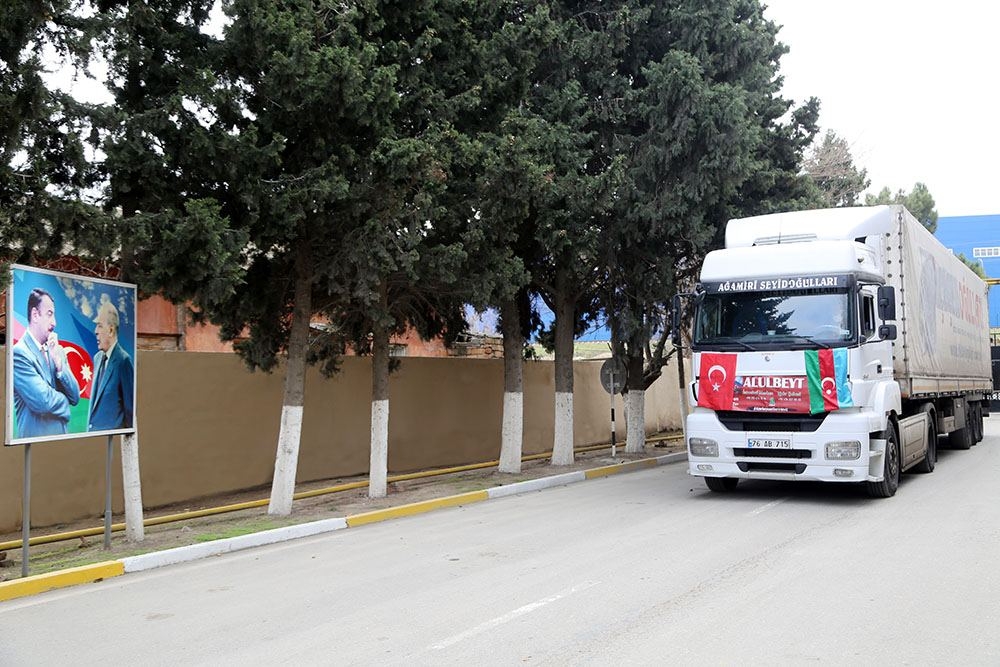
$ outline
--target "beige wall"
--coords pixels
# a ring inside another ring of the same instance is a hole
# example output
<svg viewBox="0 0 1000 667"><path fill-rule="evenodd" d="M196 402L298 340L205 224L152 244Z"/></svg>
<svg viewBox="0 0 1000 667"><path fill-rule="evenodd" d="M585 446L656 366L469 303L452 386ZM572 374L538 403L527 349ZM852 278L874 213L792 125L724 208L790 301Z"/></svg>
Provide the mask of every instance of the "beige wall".
<svg viewBox="0 0 1000 667"><path fill-rule="evenodd" d="M247 372L235 354L140 351L137 417L144 506L155 507L214 494L269 484L272 475L282 394L282 375ZM503 364L500 359L402 358L400 370L390 378L389 474L498 459L500 446ZM327 381L311 368L307 380L305 413L298 471L299 482L368 474L371 374L369 358L345 357L341 374ZM32 526L46 526L88 517L98 522L103 514L105 437L36 444L32 449ZM551 450L554 395L552 362L527 362L525 370L525 455ZM575 363L575 437L577 446L609 441L610 402L597 379L601 361ZM14 531L20 524L24 447L0 447L0 532ZM648 432L679 428L676 374L673 363L647 393L646 426ZM122 511L121 473L116 437L113 475L115 512ZM616 425L620 440L624 442L625 418L620 396L616 400ZM5 387L4 364L0 364L0 387Z"/></svg>

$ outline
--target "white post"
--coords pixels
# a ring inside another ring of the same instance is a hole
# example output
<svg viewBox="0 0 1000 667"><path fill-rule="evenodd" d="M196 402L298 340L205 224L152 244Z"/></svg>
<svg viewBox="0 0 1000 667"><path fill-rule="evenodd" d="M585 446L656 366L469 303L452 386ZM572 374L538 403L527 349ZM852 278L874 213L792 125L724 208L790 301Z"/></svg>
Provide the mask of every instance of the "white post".
<svg viewBox="0 0 1000 667"><path fill-rule="evenodd" d="M121 456L125 513L126 525L126 539L130 542L140 542L144 540L143 510L139 461L137 432L130 434L123 435L121 439Z"/></svg>

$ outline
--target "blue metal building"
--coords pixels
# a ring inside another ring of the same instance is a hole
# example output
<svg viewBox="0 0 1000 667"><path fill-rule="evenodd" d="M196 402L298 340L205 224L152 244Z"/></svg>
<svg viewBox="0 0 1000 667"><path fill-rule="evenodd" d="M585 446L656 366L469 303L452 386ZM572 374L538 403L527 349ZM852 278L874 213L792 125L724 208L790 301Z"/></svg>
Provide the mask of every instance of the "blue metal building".
<svg viewBox="0 0 1000 667"><path fill-rule="evenodd" d="M988 277L1000 279L1000 214L988 215L960 216L943 217L939 218L935 235L941 243L957 254L963 254L966 258L980 263ZM1000 286L990 289L988 301L989 305L989 322L991 329L1000 328Z"/></svg>

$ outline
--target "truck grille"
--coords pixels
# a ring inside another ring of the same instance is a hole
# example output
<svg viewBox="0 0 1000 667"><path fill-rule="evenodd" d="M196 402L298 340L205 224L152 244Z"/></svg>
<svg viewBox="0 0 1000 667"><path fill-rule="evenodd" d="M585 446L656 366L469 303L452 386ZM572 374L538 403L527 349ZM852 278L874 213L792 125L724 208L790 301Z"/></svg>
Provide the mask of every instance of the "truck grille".
<svg viewBox="0 0 1000 667"><path fill-rule="evenodd" d="M822 425L827 413L817 415L764 413L758 412L718 411L716 414L719 420L728 431L793 432L814 432Z"/></svg>
<svg viewBox="0 0 1000 667"><path fill-rule="evenodd" d="M751 458L773 458L796 459L810 459L812 454L811 450L803 449L771 449L749 448L734 448L734 455L738 457Z"/></svg>
<svg viewBox="0 0 1000 667"><path fill-rule="evenodd" d="M740 462L736 464L742 472L751 472L755 471L766 472L792 472L796 474L800 474L804 472L806 468L806 464L781 463L757 462Z"/></svg>

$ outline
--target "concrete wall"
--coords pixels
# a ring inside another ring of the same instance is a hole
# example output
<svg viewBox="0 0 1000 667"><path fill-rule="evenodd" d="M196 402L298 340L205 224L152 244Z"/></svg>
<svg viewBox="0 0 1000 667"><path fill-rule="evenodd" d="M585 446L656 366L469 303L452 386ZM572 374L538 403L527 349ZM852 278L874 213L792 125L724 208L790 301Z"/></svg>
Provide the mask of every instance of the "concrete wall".
<svg viewBox="0 0 1000 667"><path fill-rule="evenodd" d="M143 503L148 508L271 483L281 405L283 375L247 372L235 354L139 351L138 421ZM503 377L503 365L500 359L404 358L390 381L389 474L492 460L499 458ZM305 414L298 470L299 482L368 474L371 372L369 358L346 357L341 374L328 381L312 368L307 377ZM103 515L105 438L86 438L32 446L32 525L42 527L91 516L97 523ZM525 455L551 450L553 433L554 387L552 362L528 362L525 369ZM609 441L610 401L599 382L600 361L575 363L575 439L577 446ZM20 525L24 447L0 447L0 532L10 532ZM647 393L646 432L680 428L676 377L673 363ZM115 512L122 512L121 471L116 437L113 475ZM620 397L615 400L618 437L624 443L625 417ZM4 364L0 364L0 387L5 387Z"/></svg>

